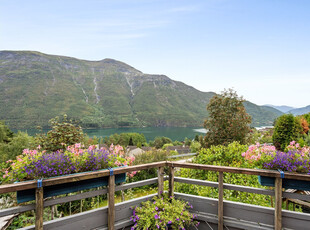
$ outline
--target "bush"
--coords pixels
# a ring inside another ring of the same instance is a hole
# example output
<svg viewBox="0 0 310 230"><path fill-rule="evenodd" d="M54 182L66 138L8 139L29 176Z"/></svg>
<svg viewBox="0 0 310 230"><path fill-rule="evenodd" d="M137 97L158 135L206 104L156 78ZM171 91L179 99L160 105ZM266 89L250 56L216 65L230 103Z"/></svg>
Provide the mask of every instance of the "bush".
<svg viewBox="0 0 310 230"><path fill-rule="evenodd" d="M141 207L136 206L133 211L133 215L131 219L135 224L131 229L143 230L146 229L167 229L168 224L174 229L185 229L185 227L194 226L198 226L200 222L194 221L195 215L190 213L188 210L189 208L193 208L190 203L180 200L176 199L173 197L168 198L167 194L163 194L162 198L156 196L151 200L146 201L141 203Z"/></svg>
<svg viewBox="0 0 310 230"><path fill-rule="evenodd" d="M6 126L4 122L0 121L0 162L4 162L10 159L14 159L14 158L22 153L23 149L36 147L35 141L33 137L29 136L27 133L19 131L16 135Z"/></svg>
<svg viewBox="0 0 310 230"><path fill-rule="evenodd" d="M27 133L21 132L20 131L16 134L14 134L13 138L7 143L0 143L0 162L2 162L6 161L10 159L14 159L14 158L22 153L24 149L37 147L34 137L29 136Z"/></svg>
<svg viewBox="0 0 310 230"><path fill-rule="evenodd" d="M207 149L201 149L198 155L193 159L193 163L201 164L225 166L248 168L254 168L254 166L244 159L241 154L248 149L247 145L242 145L236 142L234 142L226 146L220 145L211 147ZM270 206L270 197L262 195L240 192L238 191L224 190L224 199L235 201L267 206ZM204 186L191 185L179 183L175 183L175 191L196 195L217 198L218 196L218 189ZM223 178L225 183L241 185L243 186L260 187L257 176L229 173L224 173ZM219 173L205 170L183 169L177 172L177 176L196 179L212 181L218 182L218 174Z"/></svg>
<svg viewBox="0 0 310 230"><path fill-rule="evenodd" d="M170 138L166 137L156 137L153 142L150 142L150 146L153 147L158 148L156 149L160 149L166 144L172 143L172 140Z"/></svg>
<svg viewBox="0 0 310 230"><path fill-rule="evenodd" d="M36 139L43 149L53 152L62 149L66 149L66 147L72 145L76 143L82 143L84 139L84 134L82 129L79 125L73 124L73 121L67 119L67 115L65 115L64 114L62 122L57 116L49 121L49 123L52 127L52 130L48 131L46 135L44 134L40 134L36 136Z"/></svg>
<svg viewBox="0 0 310 230"><path fill-rule="evenodd" d="M145 137L143 134L135 133L125 133L117 134L118 133L111 135L107 138L105 140L105 144L109 145L114 144L116 145L117 144L125 147L129 145L134 145L136 146L141 145L141 146L146 144L146 142L147 142Z"/></svg>
<svg viewBox="0 0 310 230"><path fill-rule="evenodd" d="M133 165L137 165L149 163L162 161L166 161L171 154L167 151L161 150L154 150L152 151L148 151L135 156L135 160L133 161ZM152 168L150 169L144 170L137 172L135 176L131 178L128 178L130 182L138 181L152 178L157 177L157 170L156 168Z"/></svg>
<svg viewBox="0 0 310 230"><path fill-rule="evenodd" d="M287 145L292 141L298 139L299 135L301 135L303 131L300 121L297 119L291 114L285 114L276 119L274 130L274 132L272 138L274 146L279 150L284 150Z"/></svg>
<svg viewBox="0 0 310 230"><path fill-rule="evenodd" d="M198 152L200 150L201 146L201 144L197 141L193 141L190 146L191 152L194 153Z"/></svg>

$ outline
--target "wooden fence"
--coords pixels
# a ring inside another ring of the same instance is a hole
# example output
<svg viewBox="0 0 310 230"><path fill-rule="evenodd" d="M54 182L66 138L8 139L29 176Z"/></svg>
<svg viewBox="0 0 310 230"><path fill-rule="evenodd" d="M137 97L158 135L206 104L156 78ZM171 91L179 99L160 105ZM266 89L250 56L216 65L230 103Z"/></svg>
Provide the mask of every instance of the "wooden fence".
<svg viewBox="0 0 310 230"><path fill-rule="evenodd" d="M78 222L75 216L71 216L44 223L44 229L94 229L104 225L106 220L109 230L131 225L129 218L131 214L127 209L129 204L137 204L146 199L145 197L126 202L123 204L115 204L114 195L117 191L158 183L158 195L160 196L164 189L164 180L169 179L169 195L175 195L184 199L188 199L192 201L203 200L210 203L210 211L214 205L217 205L217 211L212 218L207 217L211 213L197 216L204 220L208 218L213 221L216 217L218 229L223 229L224 224L231 222L229 218L225 213L226 208L228 210L232 207L244 209L244 206L233 202L223 201L223 193L224 189L274 196L275 198L275 209L261 207L261 208L243 204L250 207L247 208L253 212L260 212L270 217L270 212L274 213L273 227L277 230L282 229L282 216L284 215L285 221L285 225L290 226L292 220L296 224L302 226L306 223L310 224L310 215L306 214L288 214L288 211L282 211L282 198L290 198L310 201L310 196L299 194L288 193L282 191L282 181L281 174L275 171L229 167L210 165L206 165L187 163L181 163L165 161L135 166L124 167L115 169L113 175L110 175L110 171L106 170L98 172L90 172L42 180L42 187L38 188L36 181L4 185L0 186L0 194L36 188L36 203L32 204L14 207L0 211L0 217L32 210L35 210L36 215L35 226L27 227L23 229L43 229L43 208L49 206L87 198L105 194L108 194L108 207L89 211L78 215ZM99 178L107 175L109 179L108 187L103 189L44 201L43 197L44 187L95 178ZM256 188L223 183L223 173L233 173L266 176L275 178L275 186L274 190ZM217 201L210 198L202 198L184 194L174 193L174 182L193 184L213 187L218 189L219 196ZM152 179L116 186L114 181L115 175L135 171L146 170L144 169L158 168L158 177ZM184 178L174 177L175 168L186 168L213 171L219 173L218 182L214 182ZM309 175L287 173L284 178L310 181ZM169 177L164 177L164 167L169 167ZM272 223L268 221L269 227L257 229L269 229ZM102 218L103 213L107 212L107 218ZM119 216L122 211L124 219L119 219ZM118 217L115 216L117 206ZM258 220L249 218L252 222ZM84 224L85 228L78 228ZM290 221L291 216L295 217ZM100 214L101 218L96 217ZM247 221L245 225L250 224ZM84 223L80 223L83 219ZM235 214L228 214L233 216ZM97 218L95 222L94 218Z"/></svg>

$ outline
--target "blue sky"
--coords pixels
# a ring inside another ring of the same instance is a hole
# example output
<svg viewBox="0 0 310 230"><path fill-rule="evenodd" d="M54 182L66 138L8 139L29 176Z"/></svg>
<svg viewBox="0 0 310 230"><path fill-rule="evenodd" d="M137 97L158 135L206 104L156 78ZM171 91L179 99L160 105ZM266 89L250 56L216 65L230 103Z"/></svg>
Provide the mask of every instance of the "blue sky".
<svg viewBox="0 0 310 230"><path fill-rule="evenodd" d="M258 104L288 105L298 107L310 105L310 1L290 0L195 0L188 1L178 0L83 0L60 0L46 1L0 0L0 50L34 50L50 54L64 55L89 60L100 60L106 58L112 58L125 62L145 73L166 75L175 80L181 81L203 91L221 92L225 88L233 88L246 99Z"/></svg>

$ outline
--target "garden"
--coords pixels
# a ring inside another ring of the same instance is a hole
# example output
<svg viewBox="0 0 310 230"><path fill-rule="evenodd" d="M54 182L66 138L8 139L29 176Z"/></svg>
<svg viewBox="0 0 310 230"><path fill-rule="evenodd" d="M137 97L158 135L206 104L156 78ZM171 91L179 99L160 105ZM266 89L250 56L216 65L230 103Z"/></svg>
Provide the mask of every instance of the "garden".
<svg viewBox="0 0 310 230"><path fill-rule="evenodd" d="M159 137L148 144L142 134L116 134L105 139L105 145L101 148L96 138L85 137L81 128L65 118L61 121L57 118L51 120L52 129L48 133L30 137L21 133L13 134L2 122L0 128L0 150L10 154L4 155L0 175L3 190L13 184L17 187L28 183L29 189L19 189L15 192L1 194L2 208L19 208L20 202L27 207L36 203L38 188L45 187L41 199L54 205L42 209L42 222L64 217L69 217L79 213L105 207L113 200L113 205L134 199L140 199L138 203L131 203L131 229L197 229L199 225L199 215L197 218L197 208L187 201L190 197L181 194L203 197L210 199L214 198L229 201L275 208L279 205L290 211L307 212L308 201L303 204L291 202L284 203L272 195L271 189L278 189L276 183L277 174L281 176L281 186L284 196L287 188L300 192L310 191L308 176L298 176L306 180L294 179L294 175L310 175L310 135L309 130L310 114L295 117L289 113L281 116L276 120L273 130L257 131L249 127L250 119L242 106L242 101L233 91L227 91L221 96L216 96L208 106L210 115L204 125L209 131L206 136L174 143L169 138ZM191 165L178 163L179 157L173 162L169 157L177 153L166 151L166 147L179 144L188 144L197 155L191 158ZM33 225L36 221L32 205L31 208L14 217L7 229L13 229ZM152 150L134 156L126 154L125 147L132 144L142 146L153 146ZM111 196L111 186L117 188ZM57 203L54 199L62 199L64 202ZM174 164L181 167L173 171ZM216 111L225 107L229 110ZM231 117L227 116L232 112L236 113ZM164 180L164 174L170 176ZM19 147L12 151L14 145ZM230 167L235 168L231 173ZM226 106L219 106L222 102ZM239 168L242 173L237 174ZM218 114L227 114L219 117ZM145 201L143 197L149 197Z"/></svg>

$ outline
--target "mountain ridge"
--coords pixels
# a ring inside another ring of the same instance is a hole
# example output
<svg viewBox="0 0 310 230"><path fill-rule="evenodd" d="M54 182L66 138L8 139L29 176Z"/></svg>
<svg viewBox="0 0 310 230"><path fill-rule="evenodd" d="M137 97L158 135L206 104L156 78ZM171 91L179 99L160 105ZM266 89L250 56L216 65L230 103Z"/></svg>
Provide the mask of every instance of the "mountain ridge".
<svg viewBox="0 0 310 230"><path fill-rule="evenodd" d="M6 108L0 111L0 119L7 121L10 127L19 129L39 126L46 127L48 119L66 114L86 128L97 128L131 126L202 126L207 115L206 106L208 102L216 93L210 92L202 92L179 81L175 81L164 75L146 74L123 62L108 58L97 61L91 61L56 55L50 55L34 51L0 51L0 108ZM253 117L253 126L266 125L271 125L274 119L278 116L278 112L258 106L250 102L245 102L247 110Z"/></svg>
<svg viewBox="0 0 310 230"><path fill-rule="evenodd" d="M284 105L278 106L269 104L265 104L267 105L263 105L266 106L271 107L276 109L284 113L285 113L293 109L296 109L293 107Z"/></svg>
<svg viewBox="0 0 310 230"><path fill-rule="evenodd" d="M284 113L292 113L294 115L302 115L310 112L310 105L298 108L284 105L280 106L270 105L271 104L267 105L263 105L265 106L274 108Z"/></svg>
<svg viewBox="0 0 310 230"><path fill-rule="evenodd" d="M291 113L295 115L302 115L310 112L310 105L307 106L299 108L291 109L293 110L288 111L288 113Z"/></svg>

